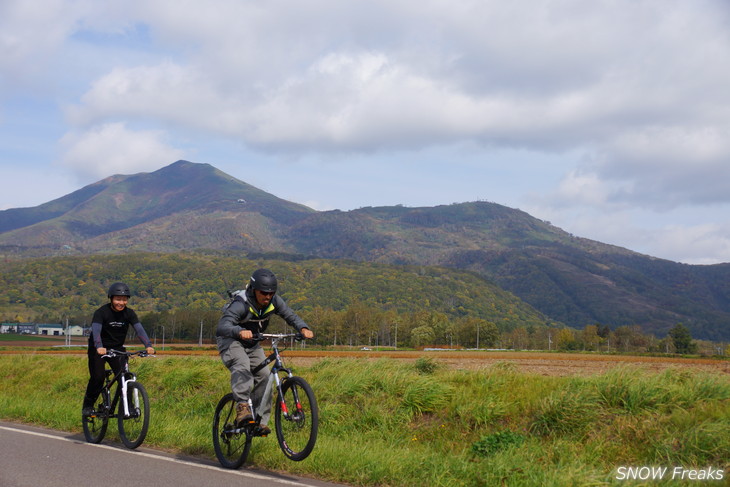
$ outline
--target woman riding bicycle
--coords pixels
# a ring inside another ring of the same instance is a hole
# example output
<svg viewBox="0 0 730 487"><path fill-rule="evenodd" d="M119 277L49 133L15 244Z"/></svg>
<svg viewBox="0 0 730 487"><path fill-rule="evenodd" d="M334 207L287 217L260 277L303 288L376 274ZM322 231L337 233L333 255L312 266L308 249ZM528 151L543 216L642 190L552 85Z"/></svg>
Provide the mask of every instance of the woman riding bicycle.
<svg viewBox="0 0 730 487"><path fill-rule="evenodd" d="M268 325L270 316L275 313L280 316L307 339L313 338L314 334L303 320L276 293L278 285L277 279L273 272L267 269L258 269L253 273L245 290L239 294L224 308L224 312L217 325L216 334L217 347L222 361L231 373L231 390L237 403L236 412L236 422L240 424L254 420L248 402L252 386L267 378L269 370L265 367L254 376L252 370L266 360L265 354L258 341L253 340L254 334L263 333ZM270 400L261 406L261 422L257 435L264 436L270 433L270 429L267 425L271 408ZM255 397L253 402L258 403L261 398Z"/></svg>
<svg viewBox="0 0 730 487"><path fill-rule="evenodd" d="M82 415L89 416L93 413L93 406L103 387L105 377L104 364L105 359L117 375L122 367L122 357L101 357L107 353L107 349L114 349L124 351L124 345L129 326L133 327L139 339L146 348L147 354L154 354L155 351L135 312L127 306L128 301L131 294L129 287L124 283L118 282L111 285L107 293L110 301L95 311L93 315L88 350L88 365L90 376L83 402Z"/></svg>

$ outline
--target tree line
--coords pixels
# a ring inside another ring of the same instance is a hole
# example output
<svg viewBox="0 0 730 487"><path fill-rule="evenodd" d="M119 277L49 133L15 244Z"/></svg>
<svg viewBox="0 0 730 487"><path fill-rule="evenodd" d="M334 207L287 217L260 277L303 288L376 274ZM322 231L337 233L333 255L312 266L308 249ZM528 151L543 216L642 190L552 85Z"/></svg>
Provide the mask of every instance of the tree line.
<svg viewBox="0 0 730 487"><path fill-rule="evenodd" d="M151 337L159 341L211 342L223 307L227 301L226 291L243 288L251 272L258 267L270 267L279 277L282 297L315 329L317 345L328 346L495 348L510 349L693 353L670 334L660 339L644 332L642 327L589 324L581 330L553 322L514 296L476 274L437 267L380 265L371 263L314 259L275 260L262 257L250 258L224 253L142 254L41 258L2 262L0 281L4 291L0 296L0 321L8 322L70 323L88 327L92 312L107 300L106 289L112 281L125 281L131 286L133 295L130 304L139 314ZM271 328L284 325L275 316Z"/></svg>
<svg viewBox="0 0 730 487"><path fill-rule="evenodd" d="M454 318L438 311L419 311L411 313L400 313L392 310L381 311L358 301L341 310L318 307L298 311L300 315L316 333L315 344L322 347L340 348L361 347L389 349L434 347L457 349L493 349L559 351L582 351L612 353L641 353L721 355L730 353L728 345L694 340L686 326L680 323L674 326L664 338L645 333L637 326L620 326L613 330L606 325L588 324L582 329L541 325L520 326L507 330L490 321L470 316ZM215 329L221 313L208 310L177 310L158 313L147 313L142 318L152 337L159 341L193 343L200 341L206 344L214 343ZM268 331L287 331L287 326L283 320L274 315Z"/></svg>

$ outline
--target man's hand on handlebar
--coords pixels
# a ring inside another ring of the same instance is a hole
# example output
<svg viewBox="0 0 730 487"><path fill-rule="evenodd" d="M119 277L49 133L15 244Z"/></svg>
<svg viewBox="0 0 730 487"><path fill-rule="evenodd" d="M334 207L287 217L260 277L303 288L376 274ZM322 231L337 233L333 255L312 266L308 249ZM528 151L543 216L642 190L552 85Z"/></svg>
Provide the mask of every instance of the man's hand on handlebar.
<svg viewBox="0 0 730 487"><path fill-rule="evenodd" d="M106 355L107 353L107 349L104 347L100 347L96 349L98 354L101 355Z"/></svg>
<svg viewBox="0 0 730 487"><path fill-rule="evenodd" d="M300 332L304 339L310 339L314 337L314 333L308 328L303 328Z"/></svg>
<svg viewBox="0 0 730 487"><path fill-rule="evenodd" d="M146 353L149 355L153 355L155 354L155 350L154 347L150 346L151 347L146 347Z"/></svg>
<svg viewBox="0 0 730 487"><path fill-rule="evenodd" d="M243 340L250 340L253 338L253 334L251 330L246 329L242 329L239 333L239 337Z"/></svg>

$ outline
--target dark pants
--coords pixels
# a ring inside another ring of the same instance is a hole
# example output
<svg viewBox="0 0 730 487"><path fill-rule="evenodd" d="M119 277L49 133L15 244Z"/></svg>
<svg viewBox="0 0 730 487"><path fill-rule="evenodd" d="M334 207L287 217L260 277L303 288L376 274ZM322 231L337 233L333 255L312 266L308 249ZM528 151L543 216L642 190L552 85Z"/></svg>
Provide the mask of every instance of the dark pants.
<svg viewBox="0 0 730 487"><path fill-rule="evenodd" d="M108 362L116 375L122 370L123 361L124 357L103 358L97 353L96 348L89 347L87 352L88 358L88 367L90 376L83 402L83 407L93 407L93 406L103 387L105 378L105 362Z"/></svg>

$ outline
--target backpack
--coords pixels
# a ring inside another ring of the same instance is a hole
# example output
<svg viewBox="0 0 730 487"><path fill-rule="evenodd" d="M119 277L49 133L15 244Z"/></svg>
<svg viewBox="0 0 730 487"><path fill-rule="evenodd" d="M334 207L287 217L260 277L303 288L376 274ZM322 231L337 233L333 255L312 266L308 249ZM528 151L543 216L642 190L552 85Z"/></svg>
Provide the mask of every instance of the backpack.
<svg viewBox="0 0 730 487"><path fill-rule="evenodd" d="M224 311L237 299L241 300L245 302L244 296L247 289L241 289L239 290L233 290L235 291L227 290L226 293L228 294L229 298L228 302L224 305L223 310Z"/></svg>

